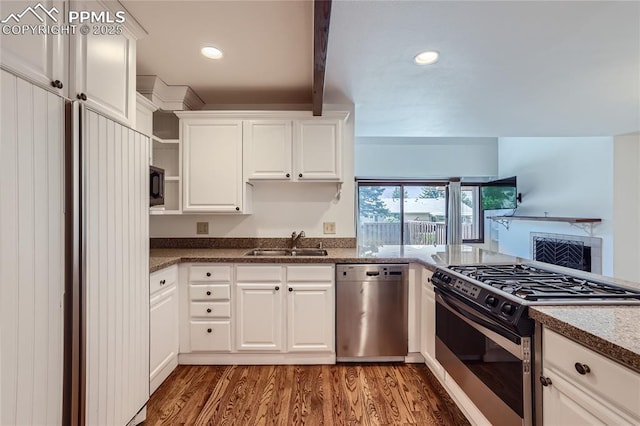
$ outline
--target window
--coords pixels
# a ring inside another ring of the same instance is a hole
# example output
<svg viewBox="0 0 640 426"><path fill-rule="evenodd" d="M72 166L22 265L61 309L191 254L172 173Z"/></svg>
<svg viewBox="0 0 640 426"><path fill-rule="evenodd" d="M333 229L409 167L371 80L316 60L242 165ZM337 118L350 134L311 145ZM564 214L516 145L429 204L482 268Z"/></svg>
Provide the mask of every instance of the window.
<svg viewBox="0 0 640 426"><path fill-rule="evenodd" d="M446 182L389 182L359 181L358 186L358 205L357 228L358 244L362 246L395 245L404 244L421 245L446 243L447 193ZM463 185L461 196L462 228L463 242L483 242L478 185Z"/></svg>

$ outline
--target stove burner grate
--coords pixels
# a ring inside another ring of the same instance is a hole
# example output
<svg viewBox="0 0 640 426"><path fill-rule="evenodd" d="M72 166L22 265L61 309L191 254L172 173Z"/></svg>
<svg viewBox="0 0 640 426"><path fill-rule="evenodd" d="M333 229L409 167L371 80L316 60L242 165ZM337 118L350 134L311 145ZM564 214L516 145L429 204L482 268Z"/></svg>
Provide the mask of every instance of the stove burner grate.
<svg viewBox="0 0 640 426"><path fill-rule="evenodd" d="M541 269L530 265L519 264L515 265L485 265L451 266L450 269L502 291L527 300L560 299L640 299L640 292L629 290L613 285L575 277Z"/></svg>

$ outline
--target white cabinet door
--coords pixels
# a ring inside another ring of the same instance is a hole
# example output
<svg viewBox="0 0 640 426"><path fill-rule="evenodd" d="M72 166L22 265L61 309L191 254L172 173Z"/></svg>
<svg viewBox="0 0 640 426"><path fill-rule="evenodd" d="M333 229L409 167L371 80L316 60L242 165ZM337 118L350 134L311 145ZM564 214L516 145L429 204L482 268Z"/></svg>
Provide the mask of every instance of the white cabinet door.
<svg viewBox="0 0 640 426"><path fill-rule="evenodd" d="M282 294L284 290L281 283L267 283L253 284L237 283L236 288L236 310L235 314L236 340L236 349L242 351L282 351Z"/></svg>
<svg viewBox="0 0 640 426"><path fill-rule="evenodd" d="M244 122L244 165L248 179L257 180L290 180L292 172L292 120L249 120Z"/></svg>
<svg viewBox="0 0 640 426"><path fill-rule="evenodd" d="M543 414L544 424L549 426L594 425L604 425L604 422L593 415L580 404L585 402L575 398L575 395L571 395L571 392L567 393L563 392L563 386L558 386L558 380L554 379L552 386L543 388Z"/></svg>
<svg viewBox="0 0 640 426"><path fill-rule="evenodd" d="M332 283L294 283L288 282L287 287L288 298L287 302L288 312L288 351L292 352L296 351L327 351L332 352L334 348L334 287Z"/></svg>
<svg viewBox="0 0 640 426"><path fill-rule="evenodd" d="M22 25L40 25L44 24L54 26L65 25L68 6L65 1L43 0L38 3L21 1L4 1L0 3L0 18L9 20L2 24L3 28L13 29L18 34L2 34L2 42L0 46L0 60L2 65L32 82L57 93L63 95L68 84L67 53L68 47L65 41L70 36L58 34L32 34L30 30L25 33L21 32Z"/></svg>
<svg viewBox="0 0 640 426"><path fill-rule="evenodd" d="M178 326L178 295L177 286L174 282L174 285L158 294L150 300L150 312L149 316L150 324L150 391L152 394L164 380L177 364L177 358L179 345Z"/></svg>
<svg viewBox="0 0 640 426"><path fill-rule="evenodd" d="M425 359L426 363L437 376L441 378L444 377L444 370L440 364L436 359L435 352L436 317L435 312L435 295L431 281L431 277L434 273L424 267L422 271L421 302L422 307L420 312L421 318L421 328L420 351Z"/></svg>
<svg viewBox="0 0 640 426"><path fill-rule="evenodd" d="M295 133L294 154L296 166L295 177L299 180L311 180L340 181L342 171L342 119L312 119L310 120L298 120L295 125L296 129Z"/></svg>
<svg viewBox="0 0 640 426"><path fill-rule="evenodd" d="M572 425L593 424L640 425L640 375L576 342L544 327L542 337L542 354L543 376L552 382L549 386L542 386L543 402L543 420L545 425ZM588 371L580 373L577 367L588 366Z"/></svg>
<svg viewBox="0 0 640 426"><path fill-rule="evenodd" d="M88 105L106 114L111 118L130 126L135 125L136 99L136 42L134 36L122 25L120 34L94 34L93 30L87 35L78 35L71 37L70 56L70 70L72 86L68 97L82 100ZM72 10L85 10L98 12L107 12L106 8L98 2L92 1L71 1ZM107 25L95 27L109 29Z"/></svg>
<svg viewBox="0 0 640 426"><path fill-rule="evenodd" d="M242 143L242 121L238 120L197 120L195 121L182 121L181 126L181 138L183 146L183 178L184 182L183 193L183 212L243 212Z"/></svg>

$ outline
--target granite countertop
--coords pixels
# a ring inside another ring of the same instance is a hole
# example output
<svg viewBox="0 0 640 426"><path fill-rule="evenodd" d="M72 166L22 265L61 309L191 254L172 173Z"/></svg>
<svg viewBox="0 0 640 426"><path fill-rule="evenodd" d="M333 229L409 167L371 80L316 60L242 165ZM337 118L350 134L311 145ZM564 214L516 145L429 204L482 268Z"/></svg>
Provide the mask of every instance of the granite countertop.
<svg viewBox="0 0 640 426"><path fill-rule="evenodd" d="M174 249L163 248L150 250L150 272L154 272L171 265L183 262L274 263L419 263L433 270L439 266L445 266L453 264L494 263L519 263L522 259L465 245L448 246L444 245L432 245L424 246L416 245L398 246L391 246L348 248L327 248L328 256L245 256L250 249L246 248Z"/></svg>
<svg viewBox="0 0 640 426"><path fill-rule="evenodd" d="M553 330L640 373L640 306L601 305L599 306L538 306L529 308L529 316L552 330Z"/></svg>
<svg viewBox="0 0 640 426"><path fill-rule="evenodd" d="M490 251L466 245L413 245L401 246L390 246L347 248L326 248L328 255L323 257L303 256L246 256L249 248L172 248L150 249L150 271L153 272L180 262L272 263L419 263L431 270L439 267L457 264L478 264L525 263L536 264L541 267L596 280L603 280L636 289L640 289L640 284L567 269ZM529 311L532 318L553 330L611 358L632 369L640 372L640 306L617 306L613 305L601 306L548 306L530 307Z"/></svg>

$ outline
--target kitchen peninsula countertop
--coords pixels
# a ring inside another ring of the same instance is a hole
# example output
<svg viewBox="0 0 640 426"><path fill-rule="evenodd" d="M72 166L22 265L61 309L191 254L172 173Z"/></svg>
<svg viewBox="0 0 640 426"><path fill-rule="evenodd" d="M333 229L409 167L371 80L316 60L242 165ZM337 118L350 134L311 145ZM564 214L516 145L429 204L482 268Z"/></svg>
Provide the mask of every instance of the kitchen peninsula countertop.
<svg viewBox="0 0 640 426"><path fill-rule="evenodd" d="M640 306L605 305L595 306L577 306L538 306L529 308L529 316L547 327L640 373Z"/></svg>
<svg viewBox="0 0 640 426"><path fill-rule="evenodd" d="M433 271L438 267L459 264L494 264L525 263L536 264L542 268L551 269L592 279L612 282L632 288L640 289L640 284L568 269L486 250L466 245L412 245L402 246L395 245L391 246L348 248L326 248L328 255L320 257L312 256L245 256L252 249L246 248L202 248L198 249L184 248L175 249L167 248L150 250L150 271L154 272L174 264L188 262L265 263L418 263ZM626 306L614 305L598 306L545 306L529 307L530 317L550 328L640 373L640 306Z"/></svg>

